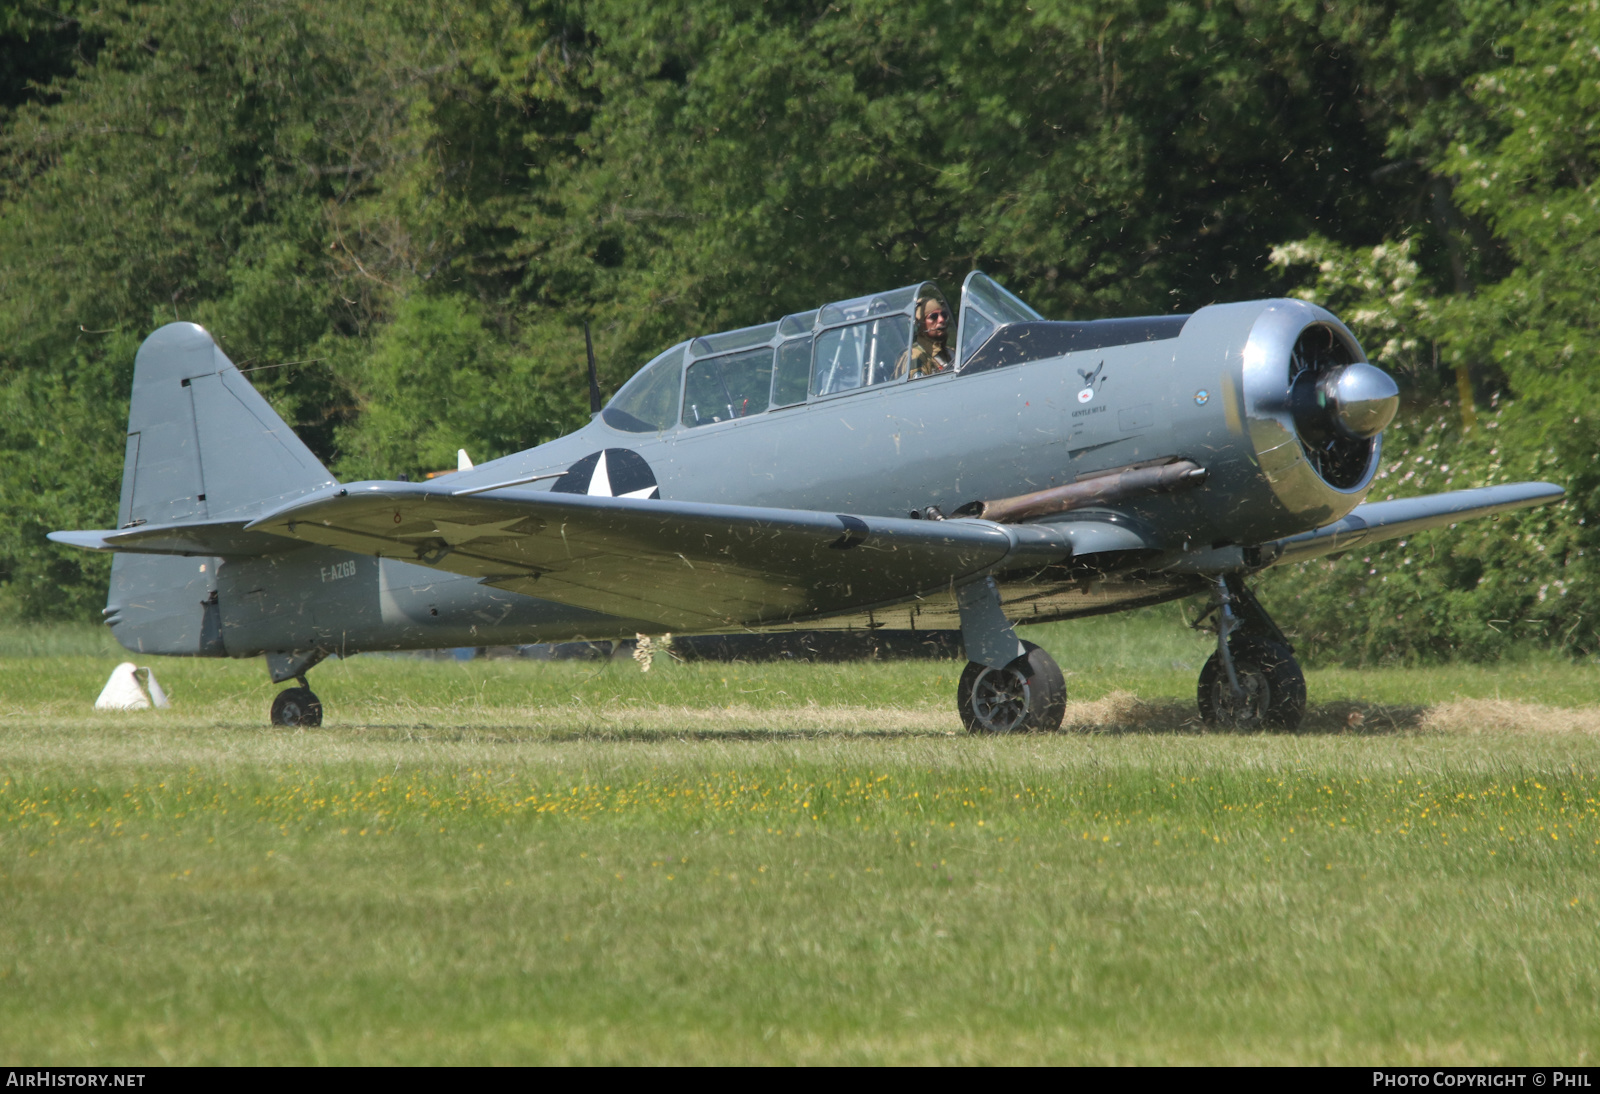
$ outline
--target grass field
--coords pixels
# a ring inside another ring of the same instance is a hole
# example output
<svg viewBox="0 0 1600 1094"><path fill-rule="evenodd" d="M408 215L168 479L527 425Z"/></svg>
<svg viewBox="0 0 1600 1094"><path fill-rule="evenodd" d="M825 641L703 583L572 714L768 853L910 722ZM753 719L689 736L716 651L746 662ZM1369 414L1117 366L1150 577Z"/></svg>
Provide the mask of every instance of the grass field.
<svg viewBox="0 0 1600 1094"><path fill-rule="evenodd" d="M1561 662L1311 675L1311 731L1294 736L1206 732L1191 721L1193 679L1208 650L1162 610L1032 634L1068 667L1073 733L994 740L961 735L952 707L955 664L637 666L358 658L313 672L329 721L314 732L264 729L271 688L259 663L154 661L173 710L113 715L87 709L120 652L94 630L0 631L0 1056L12 1063L833 1062L1592 1063L1600 1048L1600 668Z"/></svg>

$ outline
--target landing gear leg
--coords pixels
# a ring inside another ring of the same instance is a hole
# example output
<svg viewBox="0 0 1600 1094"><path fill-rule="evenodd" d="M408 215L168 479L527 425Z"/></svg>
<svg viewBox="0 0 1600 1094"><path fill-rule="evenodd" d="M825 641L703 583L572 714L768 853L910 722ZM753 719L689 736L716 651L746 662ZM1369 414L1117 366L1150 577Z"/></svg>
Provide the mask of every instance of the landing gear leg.
<svg viewBox="0 0 1600 1094"><path fill-rule="evenodd" d="M276 726L303 727L321 726L323 711L321 701L309 687L305 676L301 675L296 678L300 686L283 690L275 697L271 709L271 723Z"/></svg>
<svg viewBox="0 0 1600 1094"><path fill-rule="evenodd" d="M1200 713L1206 724L1245 729L1297 729L1303 717L1306 703L1305 675L1294 658L1291 645L1238 575L1223 575L1216 579L1217 648L1203 668L1198 683L1197 696Z"/></svg>
<svg viewBox="0 0 1600 1094"><path fill-rule="evenodd" d="M270 710L271 724L275 726L302 727L313 727L322 725L323 709L321 701L308 685L306 673L328 655L325 651L271 653L267 656L269 672L274 683L282 683L293 678L299 686L286 689L275 697Z"/></svg>
<svg viewBox="0 0 1600 1094"><path fill-rule="evenodd" d="M1065 684L1060 668L1052 658L1035 644L1019 640L1004 614L997 586L992 577L957 589L964 644L971 659L958 682L957 701L959 715L970 733L1054 732L1063 722L1065 706Z"/></svg>

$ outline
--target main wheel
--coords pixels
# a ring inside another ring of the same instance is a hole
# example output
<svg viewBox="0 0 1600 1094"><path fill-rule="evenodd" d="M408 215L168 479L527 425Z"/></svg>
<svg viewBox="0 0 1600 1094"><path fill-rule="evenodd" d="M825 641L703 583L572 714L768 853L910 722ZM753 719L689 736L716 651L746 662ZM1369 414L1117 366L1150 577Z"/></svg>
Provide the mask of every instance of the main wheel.
<svg viewBox="0 0 1600 1094"><path fill-rule="evenodd" d="M280 692L274 699L271 709L271 723L275 726L306 727L321 726L323 710L320 700L309 688L293 687Z"/></svg>
<svg viewBox="0 0 1600 1094"><path fill-rule="evenodd" d="M957 695L958 709L964 725L972 733L1050 732L1060 728L1065 712L1065 682L1059 667L1050 655L1031 642L1023 642L1025 653L1003 668L997 669L969 661L959 681Z"/></svg>
<svg viewBox="0 0 1600 1094"><path fill-rule="evenodd" d="M1242 694L1236 699L1229 684L1227 673L1219 653L1214 652L1203 668L1199 678L1197 696L1201 717L1207 724L1244 729L1296 729L1302 720L1306 704L1306 688L1304 676L1291 651L1278 641L1254 635L1236 634L1230 638L1229 645Z"/></svg>

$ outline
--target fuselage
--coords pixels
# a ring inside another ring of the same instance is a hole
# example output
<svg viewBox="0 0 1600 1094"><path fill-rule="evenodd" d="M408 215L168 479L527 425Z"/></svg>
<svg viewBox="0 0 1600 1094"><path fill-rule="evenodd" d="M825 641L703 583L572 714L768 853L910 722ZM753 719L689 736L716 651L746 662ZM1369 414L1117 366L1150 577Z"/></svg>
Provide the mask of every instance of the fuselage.
<svg viewBox="0 0 1600 1094"><path fill-rule="evenodd" d="M1359 502L1371 474L1352 486L1306 491L1302 449L1274 401L1290 382L1287 348L1258 344L1273 325L1338 322L1298 301L1266 301L1208 307L1190 316L1095 324L1024 324L1009 351L966 362L980 366L819 395L815 377L802 402L707 422L681 374L716 351L681 353L672 420L649 430L616 427L602 414L564 438L448 476L451 487L463 490L543 476L532 488L620 495L646 478L666 499L898 517L1067 484L1106 471L1174 458L1193 460L1209 475L1200 489L1130 500L1099 516L1126 524L1154 554L1166 559L1294 534L1338 518ZM492 588L433 568L303 546L276 556L210 560L215 569L195 575L195 593L213 592L214 639L198 634L200 653L246 656L269 650L325 648L342 652L626 637L608 616ZM1074 608L1049 599L1052 588L1074 585L1090 596L1085 574L1005 575L1040 618L1059 618L1182 593L1193 579L1150 571ZM120 578L130 591L138 587L137 560L119 560Z"/></svg>
<svg viewBox="0 0 1600 1094"><path fill-rule="evenodd" d="M450 476L462 489L561 470L594 453L619 447L637 453L651 467L662 498L900 517L934 504L947 512L976 499L1011 496L1079 480L1101 472L1170 457L1191 458L1209 470L1204 489L1118 506L1123 515L1146 522L1162 545L1258 542L1307 530L1347 513L1362 497L1366 483L1301 508L1272 489L1273 470L1259 453L1264 414L1249 405L1247 354L1263 313L1300 302L1263 301L1210 307L1153 330L1161 336L1087 348L972 373L952 372L811 398L798 405L692 428L681 423L648 435L616 429L601 415L567 437Z"/></svg>

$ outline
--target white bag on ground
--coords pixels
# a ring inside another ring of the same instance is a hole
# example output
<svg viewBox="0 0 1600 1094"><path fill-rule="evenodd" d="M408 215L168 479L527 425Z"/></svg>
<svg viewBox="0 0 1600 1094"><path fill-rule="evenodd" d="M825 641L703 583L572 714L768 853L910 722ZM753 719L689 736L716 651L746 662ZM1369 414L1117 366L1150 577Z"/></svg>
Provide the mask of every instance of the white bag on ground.
<svg viewBox="0 0 1600 1094"><path fill-rule="evenodd" d="M169 700L149 668L140 669L131 662L123 662L115 668L95 703L95 710L139 710L170 707ZM138 678L140 672L144 673L148 686L148 693Z"/></svg>
<svg viewBox="0 0 1600 1094"><path fill-rule="evenodd" d="M153 671L147 667L138 670L144 674L146 689L152 704L157 708L169 708L170 704L167 696L155 677Z"/></svg>

